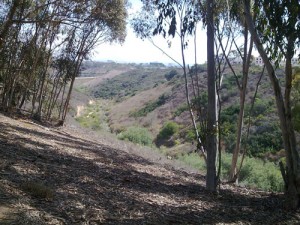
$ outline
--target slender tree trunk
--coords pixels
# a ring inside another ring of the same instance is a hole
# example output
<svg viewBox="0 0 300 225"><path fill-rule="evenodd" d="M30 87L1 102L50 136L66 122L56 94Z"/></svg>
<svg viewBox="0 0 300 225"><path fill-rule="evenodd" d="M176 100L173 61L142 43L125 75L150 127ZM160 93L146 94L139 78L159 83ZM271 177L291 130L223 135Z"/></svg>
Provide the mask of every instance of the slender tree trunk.
<svg viewBox="0 0 300 225"><path fill-rule="evenodd" d="M241 146L242 136L242 131L244 120L245 103L247 88L248 79L250 63L250 59L252 51L253 45L253 40L251 37L249 49L248 51L248 30L247 25L245 25L244 44L243 68L243 76L242 85L239 89L240 95L240 110L238 118L237 131L236 144L235 148L233 152L232 161L229 179L232 182L238 182L237 171L237 163L239 156Z"/></svg>
<svg viewBox="0 0 300 225"><path fill-rule="evenodd" d="M68 81L64 81L62 94L61 99L61 103L59 109L59 117L58 115L59 120L63 120L63 116L62 115L64 107L64 100L63 102L66 90L67 82Z"/></svg>
<svg viewBox="0 0 300 225"><path fill-rule="evenodd" d="M185 37L181 36L181 51L183 63L183 67L185 82L185 87L186 97L190 115L193 125L194 131L196 135L197 141L197 150L200 150L200 152L203 157L205 162L207 163L207 157L205 153L205 149L204 149L202 141L199 134L195 118L192 108L191 103L188 87L188 83L186 67L184 52L184 45L185 43L184 38Z"/></svg>
<svg viewBox="0 0 300 225"><path fill-rule="evenodd" d="M216 159L218 142L217 139L217 112L216 89L216 84L215 67L214 44L214 20L213 18L214 0L208 0L207 3L207 62L208 84L207 82L208 88L208 112L207 135L207 165L206 186L207 190L212 191L216 191L217 184L216 173Z"/></svg>
<svg viewBox="0 0 300 225"><path fill-rule="evenodd" d="M49 120L51 116L52 109L55 103L55 97L57 92L59 81L58 83L59 79L58 77L53 80L52 89L50 93L50 95L46 111L47 111L46 116L47 120Z"/></svg>

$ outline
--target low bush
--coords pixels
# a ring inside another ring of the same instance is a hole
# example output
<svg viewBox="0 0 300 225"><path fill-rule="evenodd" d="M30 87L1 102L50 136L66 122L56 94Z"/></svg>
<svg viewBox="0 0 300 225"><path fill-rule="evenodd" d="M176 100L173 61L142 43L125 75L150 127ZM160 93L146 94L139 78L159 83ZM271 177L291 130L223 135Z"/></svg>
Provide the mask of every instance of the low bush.
<svg viewBox="0 0 300 225"><path fill-rule="evenodd" d="M159 139L163 139L164 140L168 139L179 131L179 125L177 123L170 121L168 122L166 122L159 133L157 138Z"/></svg>
<svg viewBox="0 0 300 225"><path fill-rule="evenodd" d="M137 127L131 126L133 127L130 127L124 131L120 133L119 133L117 137L122 140L127 140L134 143L143 145L147 146L151 146L153 142L153 138L151 134L146 128Z"/></svg>
<svg viewBox="0 0 300 225"><path fill-rule="evenodd" d="M190 142L194 142L196 139L197 138L195 133L194 129L189 129L186 133L185 137L185 141Z"/></svg>
<svg viewBox="0 0 300 225"><path fill-rule="evenodd" d="M262 160L253 158L246 158L245 161L244 166L241 171L240 176L240 181L241 183L251 187L259 188L263 190L270 191L283 191L284 187L284 185L282 177L279 169L278 166L271 162L263 162Z"/></svg>
<svg viewBox="0 0 300 225"><path fill-rule="evenodd" d="M283 182L281 174L278 166L271 162L265 162L260 159L246 157L244 161L243 166L239 175L239 180L240 184L250 187L254 188L258 188L267 191L274 191L278 192L283 191L284 185L283 187ZM228 179L229 173L230 172L232 155L230 154L226 153L222 155L222 170L221 177L224 179ZM241 164L238 162L238 166Z"/></svg>

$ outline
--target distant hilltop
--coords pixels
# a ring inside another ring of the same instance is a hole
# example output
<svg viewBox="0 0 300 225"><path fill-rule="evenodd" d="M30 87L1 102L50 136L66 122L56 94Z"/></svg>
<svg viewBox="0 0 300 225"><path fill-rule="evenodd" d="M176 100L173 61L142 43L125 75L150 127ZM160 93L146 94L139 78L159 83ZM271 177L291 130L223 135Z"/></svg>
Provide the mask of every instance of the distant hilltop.
<svg viewBox="0 0 300 225"><path fill-rule="evenodd" d="M129 65L134 66L151 67L165 68L166 67L178 67L178 65L174 63L170 63L166 64L159 62L145 62L141 63L135 62L117 62L112 60L100 61L93 60L93 61L88 60L84 62L84 66L95 67L101 67L109 65L127 66Z"/></svg>

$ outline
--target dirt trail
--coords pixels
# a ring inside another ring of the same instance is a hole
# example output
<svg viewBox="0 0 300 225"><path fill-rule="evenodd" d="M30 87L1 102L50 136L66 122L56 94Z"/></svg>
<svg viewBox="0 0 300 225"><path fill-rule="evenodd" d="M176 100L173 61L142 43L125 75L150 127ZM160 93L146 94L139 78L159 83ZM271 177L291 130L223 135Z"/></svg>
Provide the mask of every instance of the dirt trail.
<svg viewBox="0 0 300 225"><path fill-rule="evenodd" d="M130 151L126 148L116 149L103 144L90 134L75 127L62 129L48 128L26 120L15 120L0 114L0 208L0 224L83 224L231 224L297 224L300 220L299 212L286 212L282 206L282 195L263 192L223 185L218 194L212 195L205 191L204 184L204 178L201 174L173 167L170 161L166 161L158 155L152 158L149 156L143 157L143 152L138 153L134 150Z"/></svg>

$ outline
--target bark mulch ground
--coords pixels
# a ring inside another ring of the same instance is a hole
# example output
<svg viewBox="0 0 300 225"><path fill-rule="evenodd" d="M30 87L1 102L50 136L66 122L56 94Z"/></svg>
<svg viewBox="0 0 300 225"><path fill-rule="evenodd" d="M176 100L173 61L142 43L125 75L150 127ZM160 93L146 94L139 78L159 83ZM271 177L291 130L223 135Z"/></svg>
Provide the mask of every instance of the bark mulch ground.
<svg viewBox="0 0 300 225"><path fill-rule="evenodd" d="M45 127L27 120L15 120L0 114L0 224L83 224L89 225L96 224L300 224L300 211L293 212L285 210L283 206L283 195L279 194L263 192L227 185L221 185L218 194L211 194L205 190L205 177L198 173L175 168L169 163L162 163L137 154L131 153L104 145L88 137L87 133L78 131L74 133L63 128L53 128Z"/></svg>

